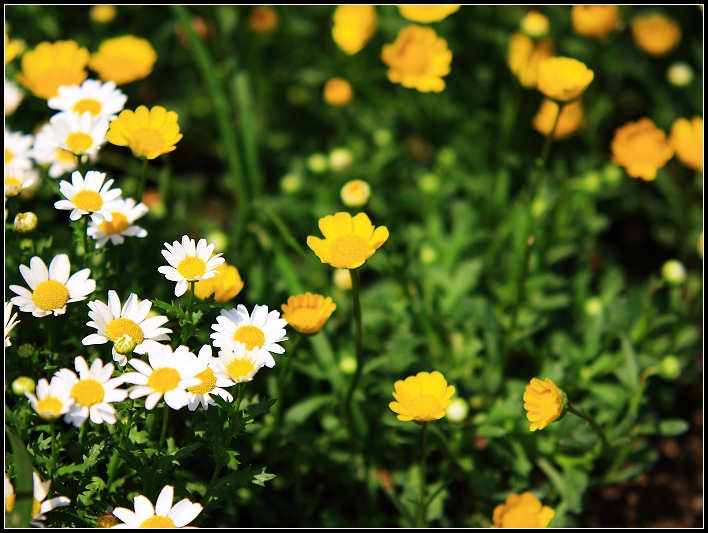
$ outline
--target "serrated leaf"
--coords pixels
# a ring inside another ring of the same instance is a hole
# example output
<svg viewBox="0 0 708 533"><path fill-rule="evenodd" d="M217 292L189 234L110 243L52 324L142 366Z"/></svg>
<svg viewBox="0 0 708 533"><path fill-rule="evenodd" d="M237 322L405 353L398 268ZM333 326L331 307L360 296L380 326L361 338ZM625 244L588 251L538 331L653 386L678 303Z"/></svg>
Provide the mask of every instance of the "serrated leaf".
<svg viewBox="0 0 708 533"><path fill-rule="evenodd" d="M278 400L276 399L266 399L254 405L248 407L245 412L246 414L246 419L254 419L259 416L267 413L270 411L270 407Z"/></svg>
<svg viewBox="0 0 708 533"><path fill-rule="evenodd" d="M265 482L269 481L275 478L276 476L275 474L265 473L266 468L264 467L259 474L255 474L253 477L252 483L260 486L265 487Z"/></svg>
<svg viewBox="0 0 708 533"><path fill-rule="evenodd" d="M155 467L156 471L159 472L172 470L174 465L180 465L179 461L185 458L193 455L202 446L200 442L192 442L186 446L177 450L171 454L159 459Z"/></svg>
<svg viewBox="0 0 708 533"><path fill-rule="evenodd" d="M163 301L156 298L151 300L154 306L160 308L164 310L169 311L178 315L181 313L180 309L172 304Z"/></svg>

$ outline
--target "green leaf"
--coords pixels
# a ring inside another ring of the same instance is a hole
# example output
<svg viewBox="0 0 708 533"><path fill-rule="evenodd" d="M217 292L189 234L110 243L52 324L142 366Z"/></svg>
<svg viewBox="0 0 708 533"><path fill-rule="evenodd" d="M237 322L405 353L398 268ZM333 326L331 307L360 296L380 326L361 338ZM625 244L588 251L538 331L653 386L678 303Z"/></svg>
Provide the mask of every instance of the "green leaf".
<svg viewBox="0 0 708 533"><path fill-rule="evenodd" d="M152 302L154 306L173 313L180 315L182 311L177 307L164 301L157 299L153 299Z"/></svg>
<svg viewBox="0 0 708 533"><path fill-rule="evenodd" d="M330 394L310 397L297 403L286 412L284 418L285 425L297 426L302 424L315 412L324 406L330 404L333 400L333 396Z"/></svg>
<svg viewBox="0 0 708 533"><path fill-rule="evenodd" d="M257 404L249 406L245 411L246 415L246 420L251 420L270 411L270 407L278 400L276 399L267 399L262 401Z"/></svg>
<svg viewBox="0 0 708 533"><path fill-rule="evenodd" d="M15 487L16 501L13 510L7 515L6 524L12 527L17 527L28 528L30 520L32 516L33 496L33 469L32 460L25 445L13 430L6 425L5 429L11 445L13 461L15 466L16 473L15 482Z"/></svg>
<svg viewBox="0 0 708 533"><path fill-rule="evenodd" d="M269 481L275 478L277 475L266 473L266 467L263 467L260 474L255 474L253 477L252 483L260 486L265 487L265 482Z"/></svg>

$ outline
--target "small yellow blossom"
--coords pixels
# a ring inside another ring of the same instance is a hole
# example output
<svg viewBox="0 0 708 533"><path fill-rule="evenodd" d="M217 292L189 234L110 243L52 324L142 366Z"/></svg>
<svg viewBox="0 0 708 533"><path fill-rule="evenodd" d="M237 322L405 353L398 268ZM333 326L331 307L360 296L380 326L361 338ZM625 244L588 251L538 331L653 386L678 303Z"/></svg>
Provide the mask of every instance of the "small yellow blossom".
<svg viewBox="0 0 708 533"><path fill-rule="evenodd" d="M100 44L97 52L91 54L88 65L90 69L97 73L101 81L112 81L119 85L145 78L150 74L157 59L157 54L148 40L131 35L125 35L105 40Z"/></svg>
<svg viewBox="0 0 708 533"><path fill-rule="evenodd" d="M529 89L535 88L538 74L538 64L542 60L553 56L553 46L551 41L547 39L542 39L535 41L525 34L521 32L515 32L511 38L509 44L507 59L508 64L511 71L516 76L523 87Z"/></svg>
<svg viewBox="0 0 708 533"><path fill-rule="evenodd" d="M330 105L340 107L348 105L353 100L353 90L351 84L346 80L340 77L334 77L327 81L323 89L323 95L324 101Z"/></svg>
<svg viewBox="0 0 708 533"><path fill-rule="evenodd" d="M643 118L635 122L630 122L617 129L611 142L610 147L613 162L624 167L630 177L651 181L655 179L658 169L662 168L673 156L674 150L663 131L655 126L653 121L647 118Z"/></svg>
<svg viewBox="0 0 708 533"><path fill-rule="evenodd" d="M510 494L507 498L505 503L497 505L493 512L493 523L492 528L544 528L548 526L555 514L555 511L549 507L543 505L531 492L525 492L521 494Z"/></svg>
<svg viewBox="0 0 708 533"><path fill-rule="evenodd" d="M431 373L420 372L403 380L395 381L393 395L396 401L389 403L390 409L396 413L399 420L406 421L427 422L443 418L455 392L455 387L447 384L443 375L438 370Z"/></svg>
<svg viewBox="0 0 708 533"><path fill-rule="evenodd" d="M537 89L547 97L561 103L571 101L582 95L594 78L594 72L583 63L575 59L566 57L550 57L539 62L538 69Z"/></svg>
<svg viewBox="0 0 708 533"><path fill-rule="evenodd" d="M676 157L685 165L699 172L703 172L703 155L704 151L703 138L703 118L696 116L689 120L685 118L677 118L673 123L670 134L670 141L675 151Z"/></svg>
<svg viewBox="0 0 708 533"><path fill-rule="evenodd" d="M344 184L340 193L342 201L347 207L360 207L364 205L368 202L371 192L370 186L366 181L358 179L351 180Z"/></svg>
<svg viewBox="0 0 708 533"><path fill-rule="evenodd" d="M267 34L272 32L278 27L278 16L276 11L272 7L266 6L255 6L251 12L248 21L250 30L258 34Z"/></svg>
<svg viewBox="0 0 708 533"><path fill-rule="evenodd" d="M19 39L12 39L11 41L6 30L5 35L5 63L6 65L12 61L16 57L22 54L25 50L26 46L25 42Z"/></svg>
<svg viewBox="0 0 708 533"><path fill-rule="evenodd" d="M456 12L460 9L460 5L397 5L398 9L401 16L413 22L426 23L439 22L451 14Z"/></svg>
<svg viewBox="0 0 708 533"><path fill-rule="evenodd" d="M587 37L602 39L620 27L620 13L618 5L573 5L571 11L571 20L574 32L578 34Z"/></svg>
<svg viewBox="0 0 708 533"><path fill-rule="evenodd" d="M530 427L530 431L534 431L543 429L553 422L559 420L564 416L567 409L567 398L564 392L560 389L547 377L544 382L536 378L532 378L529 385L527 385L523 396L524 406L527 412L527 419L532 422Z"/></svg>
<svg viewBox="0 0 708 533"><path fill-rule="evenodd" d="M129 110L123 110L116 119L111 122L109 130L106 135L106 139L111 143L118 146L126 146L131 149L135 157L139 158L154 159L163 154L171 152L176 148L176 144L182 137L179 126L177 113L173 111L167 111L164 107L156 106L148 110L147 106L139 106L135 111Z"/></svg>
<svg viewBox="0 0 708 533"><path fill-rule="evenodd" d="M342 290L352 290L352 285L351 274L349 269L341 268L335 268L333 275L333 282L335 286Z"/></svg>
<svg viewBox="0 0 708 533"><path fill-rule="evenodd" d="M79 46L75 41L65 40L66 41L43 42L23 55L21 63L21 72L16 73L16 80L39 98L47 100L58 95L58 87L64 85L80 85L88 76L86 69L89 58L89 53L87 49Z"/></svg>
<svg viewBox="0 0 708 533"><path fill-rule="evenodd" d="M330 317L336 308L336 304L334 304L331 297L326 298L319 294L308 293L295 296L290 296L287 303L281 305L282 317L292 327L296 330L304 334L310 335L318 333Z"/></svg>
<svg viewBox="0 0 708 533"><path fill-rule="evenodd" d="M377 25L377 15L375 6L371 5L338 5L333 15L333 22L332 35L333 39L339 48L347 54L352 55L360 51L373 35Z"/></svg>
<svg viewBox="0 0 708 533"><path fill-rule="evenodd" d="M554 134L554 140L561 140L575 133L581 126L584 114L581 100L578 99L570 103L563 105ZM544 99L538 111L533 119L533 128L544 136L550 135L552 129L558 112L559 105L552 100L548 99Z"/></svg>
<svg viewBox="0 0 708 533"><path fill-rule="evenodd" d="M216 302L225 302L233 298L240 293L244 286L244 283L237 268L232 265L224 264L218 267L219 272L213 278L197 281L194 288L194 294L199 298L203 300L213 294Z"/></svg>
<svg viewBox="0 0 708 533"><path fill-rule="evenodd" d="M111 22L115 19L117 12L117 8L113 5L93 5L89 12L89 16L92 21L102 24L106 24Z"/></svg>
<svg viewBox="0 0 708 533"><path fill-rule="evenodd" d="M676 48L680 41L682 34L680 25L672 18L657 13L655 14L636 16L631 23L631 29L633 38L636 45L645 52L653 56L663 56L668 54Z"/></svg>
<svg viewBox="0 0 708 533"><path fill-rule="evenodd" d="M543 37L548 34L550 25L548 17L537 11L531 9L523 18L520 23L520 27L523 32L530 37L535 39Z"/></svg>

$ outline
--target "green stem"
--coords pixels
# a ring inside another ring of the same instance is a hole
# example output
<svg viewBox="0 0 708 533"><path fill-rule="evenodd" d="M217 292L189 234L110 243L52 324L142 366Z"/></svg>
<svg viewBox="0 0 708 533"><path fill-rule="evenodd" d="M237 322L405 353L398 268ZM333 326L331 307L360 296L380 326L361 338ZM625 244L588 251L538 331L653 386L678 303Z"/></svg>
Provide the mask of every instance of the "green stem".
<svg viewBox="0 0 708 533"><path fill-rule="evenodd" d="M187 327L192 324L192 319L191 310L193 306L194 302L195 292L195 287L196 281L190 281L189 298L186 310L185 311L185 317L187 321L183 327L181 333L181 344L185 345L189 337L191 328Z"/></svg>
<svg viewBox="0 0 708 533"><path fill-rule="evenodd" d="M141 203L144 193L148 166L148 162L149 162L147 158L142 158L142 163L136 193L136 197L135 199L136 203Z"/></svg>
<svg viewBox="0 0 708 533"><path fill-rule="evenodd" d="M504 347L502 351L502 357L507 357L507 352L513 344L512 339L516 328L518 317L518 312L525 293L525 287L528 275L531 252L534 242L534 235L529 235L526 241L516 295L512 310L512 317L509 329L504 339Z"/></svg>
<svg viewBox="0 0 708 533"><path fill-rule="evenodd" d="M358 269L350 269L350 273L352 282L352 290L353 304L355 341L356 351L356 370L351 382L345 398L344 407L351 438L353 442L357 443L356 434L354 430L351 404L354 393L362 374L363 368L363 338L360 299L360 289Z"/></svg>
<svg viewBox="0 0 708 533"><path fill-rule="evenodd" d="M609 444L606 436L603 430L592 417L578 410L571 405L568 405L568 412L577 416L587 422L597 434L601 440L601 448L598 457L604 454L607 449L609 448Z"/></svg>
<svg viewBox="0 0 708 533"><path fill-rule="evenodd" d="M55 468L57 463L56 458L56 452L57 448L56 441L57 441L56 434L56 419L50 421L51 435L51 452L50 461L48 469L48 475L50 480L53 479Z"/></svg>
<svg viewBox="0 0 708 533"><path fill-rule="evenodd" d="M422 425L421 448L421 462L420 483L418 509L416 523L416 527L424 527L427 506L426 493L427 461L427 446L428 422L423 422Z"/></svg>
<svg viewBox="0 0 708 533"><path fill-rule="evenodd" d="M169 409L168 405L165 403L163 398L163 416L162 427L158 447L159 450L162 450L166 439L167 427L168 425Z"/></svg>
<svg viewBox="0 0 708 533"><path fill-rule="evenodd" d="M89 244L88 233L89 219L89 215L85 215L82 217L83 223L83 249L84 247L83 263L85 268L89 266Z"/></svg>
<svg viewBox="0 0 708 533"><path fill-rule="evenodd" d="M300 343L303 336L302 334L298 334L295 339L293 347L288 349L288 355L284 358L284 362L278 377L277 387L278 391L278 396L276 404L275 425L273 435L278 440L281 430L284 412L284 399L291 377L292 360L296 355L296 350Z"/></svg>

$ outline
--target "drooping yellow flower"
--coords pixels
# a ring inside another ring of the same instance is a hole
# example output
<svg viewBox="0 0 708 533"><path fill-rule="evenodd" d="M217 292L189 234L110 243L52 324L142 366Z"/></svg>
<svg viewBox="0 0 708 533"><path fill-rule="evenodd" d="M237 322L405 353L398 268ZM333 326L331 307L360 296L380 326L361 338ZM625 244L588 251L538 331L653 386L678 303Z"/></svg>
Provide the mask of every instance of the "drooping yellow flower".
<svg viewBox="0 0 708 533"><path fill-rule="evenodd" d="M523 32L530 37L535 39L543 37L547 35L549 31L550 23L548 17L537 11L531 10L523 17L520 23L520 27Z"/></svg>
<svg viewBox="0 0 708 533"><path fill-rule="evenodd" d="M401 16L411 21L425 24L435 22L441 21L451 14L456 12L460 9L460 5L397 5L398 9Z"/></svg>
<svg viewBox="0 0 708 533"><path fill-rule="evenodd" d="M348 105L353 100L353 90L351 84L346 80L340 77L334 77L327 81L323 89L323 97L326 103L333 106L342 107Z"/></svg>
<svg viewBox="0 0 708 533"><path fill-rule="evenodd" d="M571 19L573 30L578 34L587 37L602 39L620 27L620 13L618 5L573 5L571 11Z"/></svg>
<svg viewBox="0 0 708 533"><path fill-rule="evenodd" d="M521 32L515 32L510 39L507 60L510 69L517 78L523 87L529 89L535 88L538 74L538 65L541 60L551 57L553 54L553 46L551 41L547 39L543 39L535 41L525 34Z"/></svg>
<svg viewBox="0 0 708 533"><path fill-rule="evenodd" d="M584 114L583 108L580 98L570 103L563 105L554 134L554 140L561 140L575 133L581 126ZM558 112L559 105L552 100L546 98L542 101L541 105L532 122L534 129L546 137L550 135L552 128Z"/></svg>
<svg viewBox="0 0 708 533"><path fill-rule="evenodd" d="M331 297L326 298L319 294L315 294L308 292L304 294L295 296L290 296L287 303L281 305L282 313L282 318L292 327L296 330L304 334L311 335L319 332L332 314L336 308L336 304L334 304Z"/></svg>
<svg viewBox="0 0 708 533"><path fill-rule="evenodd" d="M632 36L636 44L640 49L649 54L655 56L664 56L671 52L679 44L682 34L680 25L673 19L660 14L656 13L648 15L641 15L634 18L631 23Z"/></svg>
<svg viewBox="0 0 708 533"><path fill-rule="evenodd" d="M127 83L147 77L152 71L157 58L157 54L149 41L143 38L131 35L125 35L105 40L100 44L97 52L91 54L88 65L90 69L96 72L102 81L113 81L118 85Z"/></svg>
<svg viewBox="0 0 708 533"><path fill-rule="evenodd" d="M663 167L673 156L674 150L663 131L656 126L653 121L645 117L635 122L630 122L617 129L611 142L610 147L613 162L622 166L630 177L651 181L655 179L658 169Z"/></svg>
<svg viewBox="0 0 708 533"><path fill-rule="evenodd" d="M389 237L389 230L384 226L374 227L366 213L360 213L353 217L348 212L339 212L319 219L318 224L325 239L312 236L307 236L307 244L315 253L322 262L337 268L354 269L362 266Z"/></svg>
<svg viewBox="0 0 708 533"><path fill-rule="evenodd" d="M174 150L176 144L182 137L178 123L178 114L173 111L167 111L164 107L156 106L148 110L147 106L139 106L135 111L129 110L123 110L116 119L111 122L109 130L106 135L107 140L114 145L129 147L136 158L154 159L159 156Z"/></svg>
<svg viewBox="0 0 708 533"><path fill-rule="evenodd" d="M395 381L393 395L396 401L389 403L390 409L396 413L399 420L406 421L427 422L443 418L450 403L455 390L454 386L448 385L443 375L438 370L431 373L420 372L403 380Z"/></svg>
<svg viewBox="0 0 708 533"><path fill-rule="evenodd" d="M559 102L569 102L582 95L594 78L594 72L579 60L566 57L550 57L539 62L538 69L537 89L547 97Z"/></svg>
<svg viewBox="0 0 708 533"><path fill-rule="evenodd" d="M670 141L675 151L676 157L685 165L699 172L703 172L703 155L704 151L703 138L703 118L696 116L689 120L685 118L677 118L672 125L670 136Z"/></svg>
<svg viewBox="0 0 708 533"><path fill-rule="evenodd" d="M240 293L244 286L244 283L237 268L235 266L224 263L218 267L218 273L212 278L197 281L194 287L194 294L202 300L207 298L213 294L215 302L225 302L233 298Z"/></svg>
<svg viewBox="0 0 708 533"><path fill-rule="evenodd" d="M249 27L254 33L261 34L267 34L272 32L278 27L278 16L275 10L269 6L255 6L251 12L249 18Z"/></svg>
<svg viewBox="0 0 708 533"><path fill-rule="evenodd" d="M86 69L89 58L89 53L87 49L79 46L75 41L67 40L65 41L43 42L23 55L21 63L21 72L17 73L16 80L32 92L37 98L48 99L57 96L59 86L66 85L80 85L88 76Z"/></svg>
<svg viewBox="0 0 708 533"><path fill-rule="evenodd" d="M375 6L371 5L338 5L333 15L333 22L332 35L333 39L339 48L347 54L352 55L360 51L373 35L377 25L377 15Z"/></svg>
<svg viewBox="0 0 708 533"><path fill-rule="evenodd" d="M560 389L547 377L544 382L536 378L532 378L523 395L524 407L527 412L527 419L532 422L530 427L530 431L534 431L543 429L551 423L560 419L564 416L567 409L567 398L564 392Z"/></svg>
<svg viewBox="0 0 708 533"><path fill-rule="evenodd" d="M442 77L449 74L452 57L452 52L448 49L447 42L436 34L432 28L414 25L401 29L394 44L384 45L381 54L382 61L388 66L387 77L393 83L398 83L407 88L414 88L421 92L441 92L445 87L445 83Z"/></svg>
<svg viewBox="0 0 708 533"><path fill-rule="evenodd" d="M521 494L510 494L507 498L505 503L497 505L493 512L493 523L492 528L544 528L548 526L555 514L555 511L549 507L543 505L531 492L525 492Z"/></svg>

